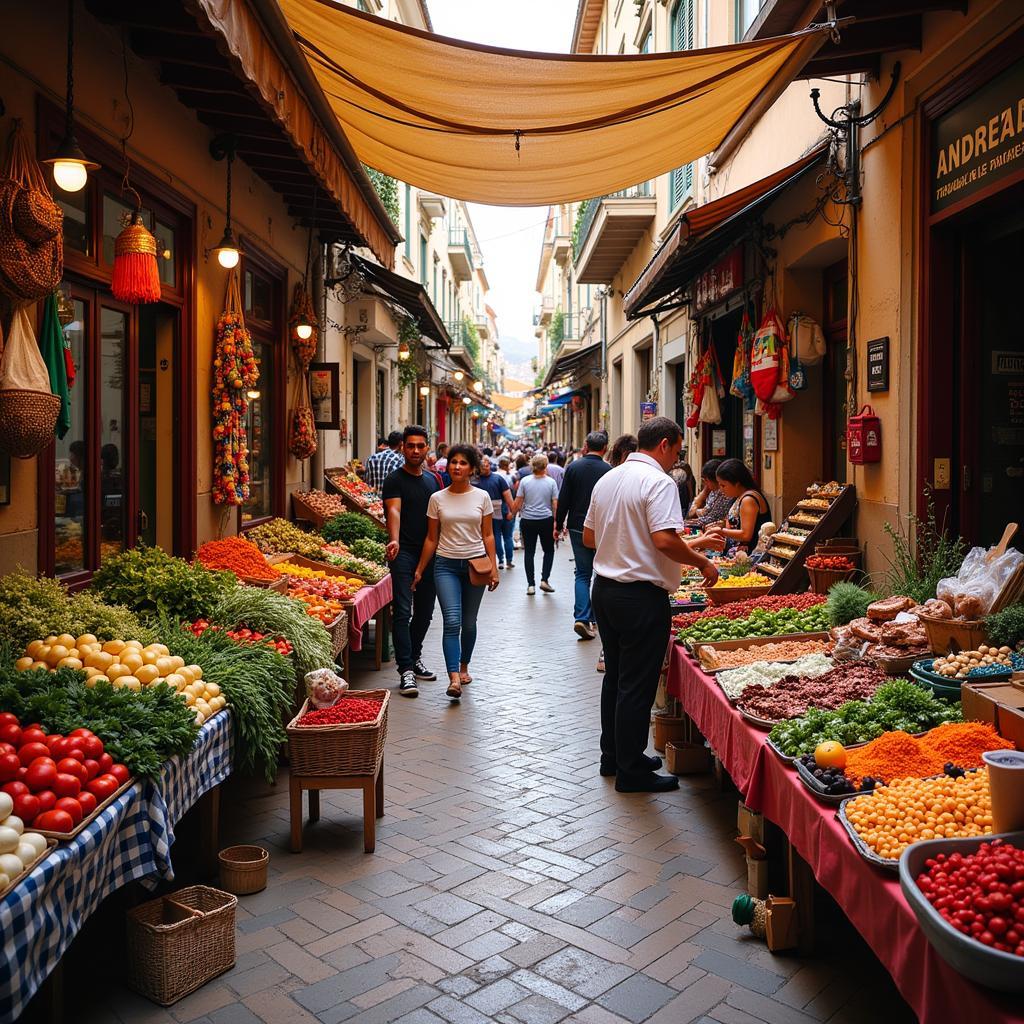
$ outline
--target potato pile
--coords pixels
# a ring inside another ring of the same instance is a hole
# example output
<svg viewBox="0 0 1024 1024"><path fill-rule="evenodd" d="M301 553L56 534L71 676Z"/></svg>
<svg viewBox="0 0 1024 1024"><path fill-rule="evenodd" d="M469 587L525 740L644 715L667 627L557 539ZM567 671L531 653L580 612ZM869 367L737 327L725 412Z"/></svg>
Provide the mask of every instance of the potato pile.
<svg viewBox="0 0 1024 1024"><path fill-rule="evenodd" d="M1010 656L1012 652L1009 646L999 647L982 645L976 650L957 653L934 659L932 672L953 679L966 679L971 670L994 665L1002 665L1008 668L1012 667Z"/></svg>
<svg viewBox="0 0 1024 1024"><path fill-rule="evenodd" d="M175 689L195 712L199 726L227 704L218 684L204 682L201 665L186 665L180 656L171 656L167 645L156 643L145 646L138 640L111 640L103 643L90 633L74 638L69 633L31 642L15 666L20 671L42 669L75 668L86 674L86 686L94 687L99 679L106 679L116 688L125 688L138 692L144 687L162 682Z"/></svg>

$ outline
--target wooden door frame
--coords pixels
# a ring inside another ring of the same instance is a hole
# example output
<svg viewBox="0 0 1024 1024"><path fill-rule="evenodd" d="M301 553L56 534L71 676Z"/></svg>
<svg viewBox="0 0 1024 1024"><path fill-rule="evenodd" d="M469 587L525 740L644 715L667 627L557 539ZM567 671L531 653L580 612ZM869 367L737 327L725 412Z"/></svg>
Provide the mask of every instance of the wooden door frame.
<svg viewBox="0 0 1024 1024"><path fill-rule="evenodd" d="M830 289L841 280L845 280L848 288L849 270L848 256L824 268L822 272L822 328L827 346L823 369L822 392L822 416L824 428L822 432L822 477L827 480L837 480L835 455L837 439L834 435L835 416L839 399L832 386L835 377L837 352L834 344L840 338L847 347L849 342L848 325L848 309L844 308L842 317L829 321L826 317L830 309Z"/></svg>

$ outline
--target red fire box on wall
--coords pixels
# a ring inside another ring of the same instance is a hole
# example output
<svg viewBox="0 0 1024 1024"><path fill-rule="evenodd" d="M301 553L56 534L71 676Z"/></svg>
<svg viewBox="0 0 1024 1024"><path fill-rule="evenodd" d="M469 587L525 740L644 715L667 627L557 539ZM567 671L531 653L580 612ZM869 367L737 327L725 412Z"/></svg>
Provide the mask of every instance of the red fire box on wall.
<svg viewBox="0 0 1024 1024"><path fill-rule="evenodd" d="M847 436L849 458L851 463L860 465L879 462L881 458L881 422L870 405L864 405L857 415L850 417Z"/></svg>

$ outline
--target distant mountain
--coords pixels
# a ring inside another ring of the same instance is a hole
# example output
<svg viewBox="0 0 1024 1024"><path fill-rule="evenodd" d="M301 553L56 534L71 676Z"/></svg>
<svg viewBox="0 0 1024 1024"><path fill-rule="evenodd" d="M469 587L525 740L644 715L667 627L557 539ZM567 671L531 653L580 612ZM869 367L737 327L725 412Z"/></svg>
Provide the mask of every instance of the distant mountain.
<svg viewBox="0 0 1024 1024"><path fill-rule="evenodd" d="M529 361L516 363L505 362L505 371L506 387L509 387L508 380L516 380L522 382L529 382L526 387L532 387L532 383L535 377L535 373Z"/></svg>
<svg viewBox="0 0 1024 1024"><path fill-rule="evenodd" d="M537 339L522 340L515 336L502 334L500 340L501 349L507 364L524 363L529 364L530 359L537 355Z"/></svg>

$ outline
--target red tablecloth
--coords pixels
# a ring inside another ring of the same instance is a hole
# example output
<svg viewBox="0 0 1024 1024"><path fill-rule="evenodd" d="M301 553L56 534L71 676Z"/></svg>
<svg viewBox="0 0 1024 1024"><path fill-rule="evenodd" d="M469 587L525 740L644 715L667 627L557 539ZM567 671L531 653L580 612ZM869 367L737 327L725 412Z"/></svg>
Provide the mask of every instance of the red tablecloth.
<svg viewBox="0 0 1024 1024"><path fill-rule="evenodd" d="M349 650L359 652L362 648L362 632L364 625L376 616L380 609L391 603L393 595L392 579L389 573L377 585L362 587L357 593L353 603L348 606L349 624Z"/></svg>
<svg viewBox="0 0 1024 1024"><path fill-rule="evenodd" d="M781 828L803 859L809 864L818 882L830 893L891 974L902 995L917 1014L921 1024L946 1023L952 1016L994 1024L1024 1020L1024 1003L1019 998L992 992L963 977L938 956L921 930L900 889L897 875L872 866L859 855L835 816L834 809L817 801L800 781L794 770L785 766L765 745L766 733L747 724L732 707L713 677L704 672L681 646L675 645L670 661L667 687L709 742L752 810L759 811Z"/></svg>

